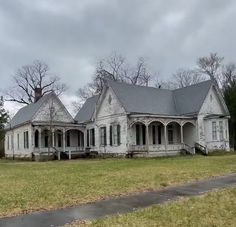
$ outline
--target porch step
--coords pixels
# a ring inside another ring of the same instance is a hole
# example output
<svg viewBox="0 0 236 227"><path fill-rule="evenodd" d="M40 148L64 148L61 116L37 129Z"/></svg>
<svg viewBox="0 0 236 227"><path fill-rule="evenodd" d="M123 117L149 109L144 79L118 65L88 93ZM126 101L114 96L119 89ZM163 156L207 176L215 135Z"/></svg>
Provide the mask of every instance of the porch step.
<svg viewBox="0 0 236 227"><path fill-rule="evenodd" d="M195 144L195 148L197 153L200 153L204 155L208 155L208 150L206 146L201 145L201 144L196 142Z"/></svg>

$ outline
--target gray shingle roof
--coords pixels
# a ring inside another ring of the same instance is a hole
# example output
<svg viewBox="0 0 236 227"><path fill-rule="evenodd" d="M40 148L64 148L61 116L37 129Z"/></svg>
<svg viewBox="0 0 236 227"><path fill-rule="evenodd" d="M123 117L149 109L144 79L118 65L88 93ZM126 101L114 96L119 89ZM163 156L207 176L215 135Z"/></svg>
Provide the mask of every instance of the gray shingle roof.
<svg viewBox="0 0 236 227"><path fill-rule="evenodd" d="M38 111L40 107L52 94L53 93L48 93L50 94L45 95L41 98L35 103L32 103L27 106L24 107L20 109L12 119L9 125L8 124L8 129L11 125L12 128L20 125L31 121L36 112Z"/></svg>
<svg viewBox="0 0 236 227"><path fill-rule="evenodd" d="M186 115L195 115L199 112L201 107L212 84L212 80L208 80L197 84L182 88L174 90L162 89L152 87L148 87L133 85L112 81L107 81L107 85L112 88L118 99L126 111L127 113L150 114L171 116ZM99 96L95 96L88 99L83 106L75 118L78 122L85 122L90 121L95 110L95 106L98 100Z"/></svg>
<svg viewBox="0 0 236 227"><path fill-rule="evenodd" d="M163 89L159 89L151 87L146 87L121 83L110 81L108 83L115 93L121 103L125 109L129 113L147 113L151 114L170 115L175 115L177 114L174 102L173 93L171 90Z"/></svg>
<svg viewBox="0 0 236 227"><path fill-rule="evenodd" d="M207 95L210 88L213 83L211 80L209 80L200 83L183 88L177 89L173 91L173 94L175 99L175 103L177 110L178 114L183 115L194 114L199 112L202 105Z"/></svg>
<svg viewBox="0 0 236 227"><path fill-rule="evenodd" d="M92 117L95 110L95 107L99 97L99 95L95 95L95 96L88 98L84 104L75 117L75 120L79 123L87 122L91 120Z"/></svg>
<svg viewBox="0 0 236 227"><path fill-rule="evenodd" d="M212 84L212 80L208 80L200 83L183 88L172 90L163 89L126 84L113 81L108 81L108 85L112 88L119 100L125 109L128 113L132 113L166 115L172 116L181 115L195 114L200 111L200 109L209 90Z"/></svg>

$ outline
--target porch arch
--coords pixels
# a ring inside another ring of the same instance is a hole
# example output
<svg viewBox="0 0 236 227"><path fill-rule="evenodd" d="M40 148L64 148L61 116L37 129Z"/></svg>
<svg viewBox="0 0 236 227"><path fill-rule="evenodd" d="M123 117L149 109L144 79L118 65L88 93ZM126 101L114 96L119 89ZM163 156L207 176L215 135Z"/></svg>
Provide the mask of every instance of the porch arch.
<svg viewBox="0 0 236 227"><path fill-rule="evenodd" d="M68 147L84 147L84 134L81 130L77 129L67 129L65 132L65 146Z"/></svg>
<svg viewBox="0 0 236 227"><path fill-rule="evenodd" d="M153 120L148 123L149 136L149 143L152 145L158 145L165 144L165 123L160 120Z"/></svg>
<svg viewBox="0 0 236 227"><path fill-rule="evenodd" d="M195 128L196 124L194 122L190 121L184 121L182 124L183 127L184 125L189 123L190 124L194 126Z"/></svg>
<svg viewBox="0 0 236 227"><path fill-rule="evenodd" d="M196 141L196 125L191 122L187 122L182 126L183 128L183 143L184 143L192 147L193 147Z"/></svg>
<svg viewBox="0 0 236 227"><path fill-rule="evenodd" d="M133 125L131 126L130 127L132 133L130 134L132 135L131 139L133 144L138 145L146 145L147 138L146 137L146 127L145 123L140 121L137 121L131 124Z"/></svg>
<svg viewBox="0 0 236 227"><path fill-rule="evenodd" d="M182 127L179 121L173 120L171 120L167 122L166 127L166 134L167 144L179 144L181 143L183 139L182 140L183 136Z"/></svg>
<svg viewBox="0 0 236 227"><path fill-rule="evenodd" d="M142 124L146 125L146 122L141 120L136 120L138 121L133 121L133 122L129 124L130 129L131 128L136 124Z"/></svg>

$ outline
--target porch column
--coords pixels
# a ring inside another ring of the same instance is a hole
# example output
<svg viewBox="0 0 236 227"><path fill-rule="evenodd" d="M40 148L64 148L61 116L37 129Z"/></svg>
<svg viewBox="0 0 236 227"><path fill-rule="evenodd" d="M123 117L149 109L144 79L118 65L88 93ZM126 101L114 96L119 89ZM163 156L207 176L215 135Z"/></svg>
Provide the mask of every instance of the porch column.
<svg viewBox="0 0 236 227"><path fill-rule="evenodd" d="M181 144L185 143L184 142L183 135L183 125L180 126L181 134Z"/></svg>
<svg viewBox="0 0 236 227"><path fill-rule="evenodd" d="M52 129L52 146L54 149L55 145L55 129Z"/></svg>
<svg viewBox="0 0 236 227"><path fill-rule="evenodd" d="M165 150L167 153L167 127L168 126L164 125L164 138L165 142L164 140L165 144Z"/></svg>
<svg viewBox="0 0 236 227"><path fill-rule="evenodd" d="M146 145L147 153L149 153L149 128L147 123L146 128Z"/></svg>

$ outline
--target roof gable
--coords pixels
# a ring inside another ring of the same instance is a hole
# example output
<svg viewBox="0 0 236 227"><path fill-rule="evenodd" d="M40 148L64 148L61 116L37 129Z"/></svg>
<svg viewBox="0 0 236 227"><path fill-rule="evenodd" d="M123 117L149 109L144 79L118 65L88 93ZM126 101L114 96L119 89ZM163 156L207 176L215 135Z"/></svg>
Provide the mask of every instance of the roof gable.
<svg viewBox="0 0 236 227"><path fill-rule="evenodd" d="M33 117L43 103L49 98L50 94L46 94L48 95L45 95L41 98L35 103L32 103L20 109L14 116L10 122L10 126L12 127L16 127L17 126L31 121Z"/></svg>
<svg viewBox="0 0 236 227"><path fill-rule="evenodd" d="M29 122L30 122L35 119L37 114L43 106L44 104L48 102L49 99L53 97L53 98L57 100L57 102L63 109L64 112L65 110L69 118L73 121L73 119L59 99L54 92L52 92L50 93L45 95L39 99L36 103L32 103L20 109L15 115L10 122L10 124L9 126L13 128Z"/></svg>
<svg viewBox="0 0 236 227"><path fill-rule="evenodd" d="M91 120L94 113L96 104L99 98L99 95L95 95L95 96L88 98L84 104L75 117L75 120L79 123L87 122Z"/></svg>
<svg viewBox="0 0 236 227"><path fill-rule="evenodd" d="M48 121L58 122L71 123L75 122L73 118L62 103L58 97L53 91L48 98L44 102L36 112L33 117L32 119L33 123L35 121L47 122ZM53 111L50 111L51 108L53 108ZM50 112L52 112L52 117L50 113Z"/></svg>
<svg viewBox="0 0 236 227"><path fill-rule="evenodd" d="M226 105L225 104L224 100L222 100L220 95L218 92L217 88L214 86L212 86L210 90L209 90L207 95L199 112L199 114L203 114L212 115L216 114L219 115L229 115L229 113Z"/></svg>
<svg viewBox="0 0 236 227"><path fill-rule="evenodd" d="M212 85L212 81L208 80L197 84L174 90L173 93L175 101L176 108L179 115L186 115L197 114L200 110L207 95Z"/></svg>

